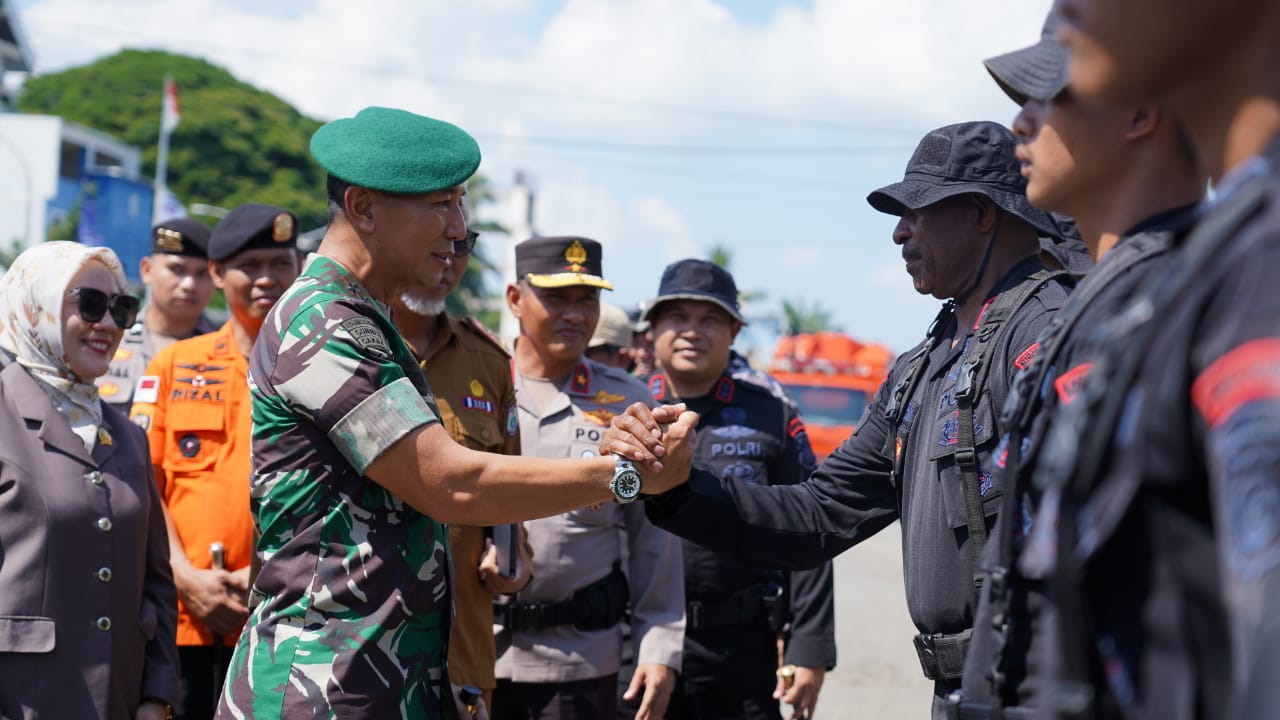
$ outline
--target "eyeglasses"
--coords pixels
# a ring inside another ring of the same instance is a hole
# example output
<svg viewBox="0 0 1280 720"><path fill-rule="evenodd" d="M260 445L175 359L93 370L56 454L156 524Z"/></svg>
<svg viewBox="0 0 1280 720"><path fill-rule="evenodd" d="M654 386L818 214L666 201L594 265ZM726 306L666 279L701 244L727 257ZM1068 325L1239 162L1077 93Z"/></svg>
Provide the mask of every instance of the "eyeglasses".
<svg viewBox="0 0 1280 720"><path fill-rule="evenodd" d="M128 294L109 295L101 290L85 287L79 287L70 289L68 294L76 298L77 306L77 313L81 319L88 323L93 324L99 323L108 312L117 327L123 329L128 329L135 323L141 302L138 298Z"/></svg>
<svg viewBox="0 0 1280 720"><path fill-rule="evenodd" d="M479 233L469 229L465 239L461 241L454 241L452 251L455 256L464 256L469 255L473 252Z"/></svg>

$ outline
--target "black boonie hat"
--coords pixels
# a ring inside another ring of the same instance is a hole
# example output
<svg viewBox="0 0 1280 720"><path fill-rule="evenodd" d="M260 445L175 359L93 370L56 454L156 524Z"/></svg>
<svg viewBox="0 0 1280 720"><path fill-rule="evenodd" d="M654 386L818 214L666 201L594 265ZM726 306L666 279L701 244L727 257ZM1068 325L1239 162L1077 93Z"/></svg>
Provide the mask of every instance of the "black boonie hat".
<svg viewBox="0 0 1280 720"><path fill-rule="evenodd" d="M741 314L736 284L731 274L719 266L709 261L696 259L685 259L671 264L665 268L661 279L657 297L647 302L643 320L650 321L659 304L672 300L692 300L710 302L719 306L738 322L746 324Z"/></svg>
<svg viewBox="0 0 1280 720"><path fill-rule="evenodd" d="M1093 259L1081 236L1075 221L1068 216L1057 213L1050 213L1052 219L1059 228L1059 233L1057 237L1042 236L1039 238L1042 254L1049 256L1071 274L1077 277L1081 277L1089 272L1094 265Z"/></svg>
<svg viewBox="0 0 1280 720"><path fill-rule="evenodd" d="M176 218L159 223L152 229L152 239L151 252L193 257L206 259L211 231L204 223L188 218Z"/></svg>
<svg viewBox="0 0 1280 720"><path fill-rule="evenodd" d="M1054 7L1049 13L1042 30L1041 39L1034 45L985 60L984 65L1001 89L1020 107L1029 100L1050 101L1065 88L1068 82L1069 51L1056 35L1061 22L1061 16Z"/></svg>
<svg viewBox="0 0 1280 720"><path fill-rule="evenodd" d="M613 286L602 277L602 248L599 242L586 238L566 236L562 237L535 237L519 243L515 248L517 280L527 279L532 286L550 288L584 285L612 290Z"/></svg>
<svg viewBox="0 0 1280 720"><path fill-rule="evenodd" d="M262 248L288 248L295 249L298 233L296 216L280 208L263 204L249 203L237 207L229 212L214 228L210 238L208 255L211 260L221 261L246 250Z"/></svg>
<svg viewBox="0 0 1280 720"><path fill-rule="evenodd" d="M1026 182L1020 171L1020 163L1015 156L1016 143L1011 131L997 123L979 121L949 125L932 131L921 140L908 163L903 180L871 192L866 199L872 207L887 214L901 216L905 209L917 210L953 196L971 193L983 194L1003 209L1027 222L1046 235L1057 237L1058 230L1047 214L1031 205L1025 194Z"/></svg>

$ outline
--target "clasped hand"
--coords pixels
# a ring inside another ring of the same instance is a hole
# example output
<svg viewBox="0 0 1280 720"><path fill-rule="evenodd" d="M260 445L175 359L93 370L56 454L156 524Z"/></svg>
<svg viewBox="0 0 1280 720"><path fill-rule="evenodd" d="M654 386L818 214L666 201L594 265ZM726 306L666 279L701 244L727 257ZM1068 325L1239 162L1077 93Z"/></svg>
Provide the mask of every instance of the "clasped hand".
<svg viewBox="0 0 1280 720"><path fill-rule="evenodd" d="M651 409L642 403L637 402L628 407L625 412L614 417L602 437L600 448L602 455L617 454L632 460L643 478L643 491L647 494L660 494L688 480L699 414L686 410L684 404L664 405Z"/></svg>

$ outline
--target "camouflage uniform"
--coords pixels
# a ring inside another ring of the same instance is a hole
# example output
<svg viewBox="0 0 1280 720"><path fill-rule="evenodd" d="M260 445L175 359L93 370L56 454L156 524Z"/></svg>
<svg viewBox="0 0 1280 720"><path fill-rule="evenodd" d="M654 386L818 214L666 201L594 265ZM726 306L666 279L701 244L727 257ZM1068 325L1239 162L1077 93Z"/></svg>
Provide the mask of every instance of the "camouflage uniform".
<svg viewBox="0 0 1280 720"><path fill-rule="evenodd" d="M252 512L261 536L258 547L264 563L250 596L255 606L232 658L218 717L455 718L446 663L451 615L451 575L447 527L423 515L362 474L382 452L415 429L438 420L438 410L413 355L387 317L386 310L338 263L317 255L272 310L255 345L250 364L253 430Z"/></svg>

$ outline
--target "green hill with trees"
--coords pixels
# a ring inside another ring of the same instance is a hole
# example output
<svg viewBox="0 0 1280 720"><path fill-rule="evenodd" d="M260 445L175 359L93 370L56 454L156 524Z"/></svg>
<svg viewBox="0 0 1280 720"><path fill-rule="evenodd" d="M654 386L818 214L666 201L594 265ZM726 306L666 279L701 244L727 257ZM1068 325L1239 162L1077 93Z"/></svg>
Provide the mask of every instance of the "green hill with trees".
<svg viewBox="0 0 1280 720"><path fill-rule="evenodd" d="M18 101L19 111L58 116L101 131L143 149L143 177L154 176L164 77L172 76L178 91L181 121L171 136L167 185L185 204L202 203L229 208L252 200L288 208L298 215L303 228L319 226L325 221L324 172L308 153L309 138L322 122L304 116L282 99L239 80L223 69L200 59L159 51L125 50L91 64L27 79Z"/></svg>

